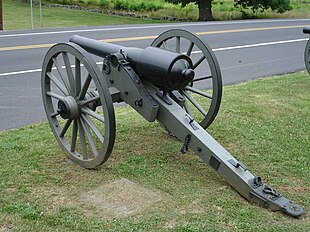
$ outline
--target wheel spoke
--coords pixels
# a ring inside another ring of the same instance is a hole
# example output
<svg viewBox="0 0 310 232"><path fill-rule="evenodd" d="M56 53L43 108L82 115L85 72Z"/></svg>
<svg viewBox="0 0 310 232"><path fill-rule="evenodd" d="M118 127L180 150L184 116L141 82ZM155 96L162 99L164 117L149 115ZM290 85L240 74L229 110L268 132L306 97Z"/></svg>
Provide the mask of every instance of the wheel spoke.
<svg viewBox="0 0 310 232"><path fill-rule="evenodd" d="M184 103L184 107L187 113L192 117L193 117L193 115L189 106L186 100Z"/></svg>
<svg viewBox="0 0 310 232"><path fill-rule="evenodd" d="M96 156L94 157L98 156L98 152L93 139L91 133L89 129L85 124L83 120L84 119L80 119L81 124L85 133L90 146L94 156Z"/></svg>
<svg viewBox="0 0 310 232"><path fill-rule="evenodd" d="M81 89L81 67L80 60L76 58L75 59L75 83L76 81L75 87L76 93L75 93L77 97L80 93Z"/></svg>
<svg viewBox="0 0 310 232"><path fill-rule="evenodd" d="M212 96L209 94L194 88L189 86L186 86L184 89L195 93L208 98L211 99L212 99Z"/></svg>
<svg viewBox="0 0 310 232"><path fill-rule="evenodd" d="M163 41L162 43L164 51L165 50L167 50L167 45L166 41Z"/></svg>
<svg viewBox="0 0 310 232"><path fill-rule="evenodd" d="M60 137L64 137L64 136L72 122L72 119L68 119L65 124L59 136Z"/></svg>
<svg viewBox="0 0 310 232"><path fill-rule="evenodd" d="M176 52L179 53L180 53L180 42L181 44L180 38L178 35L176 38Z"/></svg>
<svg viewBox="0 0 310 232"><path fill-rule="evenodd" d="M70 151L73 152L74 152L76 147L77 136L78 128L77 121L78 120L74 119L73 126L72 135L71 142L71 146Z"/></svg>
<svg viewBox="0 0 310 232"><path fill-rule="evenodd" d="M208 114L206 112L195 99L193 99L191 95L185 91L183 91L183 93L186 97L199 111L205 116Z"/></svg>
<svg viewBox="0 0 310 232"><path fill-rule="evenodd" d="M79 133L80 142L81 144L82 156L84 160L88 159L87 150L85 138L85 135L83 127L80 120L77 120Z"/></svg>
<svg viewBox="0 0 310 232"><path fill-rule="evenodd" d="M201 77L193 79L192 82L195 82L208 79L212 79L212 76L204 76L206 77Z"/></svg>
<svg viewBox="0 0 310 232"><path fill-rule="evenodd" d="M87 107L83 107L82 110L82 112L87 114L95 118L103 123L105 122L105 121L104 117L93 111Z"/></svg>
<svg viewBox="0 0 310 232"><path fill-rule="evenodd" d="M62 67L59 63L57 59L58 58L52 58L53 62L54 63L59 74L68 92L68 93L72 94L70 90L70 86L69 81L67 75L63 72Z"/></svg>
<svg viewBox="0 0 310 232"><path fill-rule="evenodd" d="M68 55L68 53L64 52L62 53L63 57L63 58L65 65L66 70L69 83L70 89L73 95L75 92L75 85L74 81L75 82L71 66Z"/></svg>
<svg viewBox="0 0 310 232"><path fill-rule="evenodd" d="M206 57L204 55L193 65L193 69L196 69L202 62Z"/></svg>
<svg viewBox="0 0 310 232"><path fill-rule="evenodd" d="M52 118L57 116L58 115L60 114L57 112L53 112L55 113L50 114L50 118L51 116Z"/></svg>
<svg viewBox="0 0 310 232"><path fill-rule="evenodd" d="M55 93L49 91L45 93L47 94L45 95L47 95L54 98L58 100L64 100L64 97Z"/></svg>
<svg viewBox="0 0 310 232"><path fill-rule="evenodd" d="M65 86L50 72L48 72L46 73L49 78L58 88L66 97L67 95L68 97L69 93Z"/></svg>
<svg viewBox="0 0 310 232"><path fill-rule="evenodd" d="M83 106L87 104L91 103L100 99L100 96L95 96L95 97L85 100L81 100L79 103L80 106Z"/></svg>
<svg viewBox="0 0 310 232"><path fill-rule="evenodd" d="M188 49L186 53L189 57L190 56L192 52L193 46L194 48L194 44L192 41L191 44L190 44Z"/></svg>
<svg viewBox="0 0 310 232"><path fill-rule="evenodd" d="M88 115L86 115L82 114L82 117L83 119L86 123L91 129L100 141L102 143L104 142L104 138L101 134L99 130L98 130L96 126L93 122Z"/></svg>
<svg viewBox="0 0 310 232"><path fill-rule="evenodd" d="M89 73L88 75L79 94L78 99L80 100L84 99L85 96L87 92L89 86L92 79L92 78Z"/></svg>

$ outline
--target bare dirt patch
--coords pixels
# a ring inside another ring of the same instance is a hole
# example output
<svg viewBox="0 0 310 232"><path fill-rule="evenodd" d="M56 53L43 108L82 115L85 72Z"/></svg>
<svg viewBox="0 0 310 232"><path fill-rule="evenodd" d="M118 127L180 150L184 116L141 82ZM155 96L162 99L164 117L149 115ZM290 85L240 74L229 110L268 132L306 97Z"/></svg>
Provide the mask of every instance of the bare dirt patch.
<svg viewBox="0 0 310 232"><path fill-rule="evenodd" d="M80 201L83 205L83 206L87 206L92 208L101 216L108 218L121 218L132 215L136 215L149 208L155 204L161 201L165 198L164 194L158 191L150 190L127 179L123 178L115 181L111 183L102 185L97 188L86 193L81 196Z"/></svg>

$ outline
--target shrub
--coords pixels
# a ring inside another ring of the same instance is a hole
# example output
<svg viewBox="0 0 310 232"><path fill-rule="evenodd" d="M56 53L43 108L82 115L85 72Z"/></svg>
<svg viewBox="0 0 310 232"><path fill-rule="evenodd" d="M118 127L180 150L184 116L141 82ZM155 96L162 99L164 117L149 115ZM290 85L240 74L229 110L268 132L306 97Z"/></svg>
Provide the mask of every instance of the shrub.
<svg viewBox="0 0 310 232"><path fill-rule="evenodd" d="M130 1L124 0L113 0L114 6L115 9L118 10L128 10L129 2Z"/></svg>
<svg viewBox="0 0 310 232"><path fill-rule="evenodd" d="M118 10L129 11L142 11L140 12L147 11L155 11L163 8L163 1L161 0L146 1L142 0L111 0L109 1L105 0L101 0L102 2L102 6L104 7L108 4L105 2L109 2L113 4L114 8L114 9Z"/></svg>
<svg viewBox="0 0 310 232"><path fill-rule="evenodd" d="M253 12L259 10L262 12L270 8L273 11L275 11L279 13L284 13L284 12L292 9L292 8L290 4L290 0L237 0L235 4L236 7L240 8L243 13L245 8L246 9L251 8Z"/></svg>
<svg viewBox="0 0 310 232"><path fill-rule="evenodd" d="M188 14L198 9L198 6L195 2L191 2L189 3L182 8L182 11L184 11L186 15L190 15Z"/></svg>
<svg viewBox="0 0 310 232"><path fill-rule="evenodd" d="M101 6L99 7L106 8L110 8L110 0L100 0L99 5Z"/></svg>

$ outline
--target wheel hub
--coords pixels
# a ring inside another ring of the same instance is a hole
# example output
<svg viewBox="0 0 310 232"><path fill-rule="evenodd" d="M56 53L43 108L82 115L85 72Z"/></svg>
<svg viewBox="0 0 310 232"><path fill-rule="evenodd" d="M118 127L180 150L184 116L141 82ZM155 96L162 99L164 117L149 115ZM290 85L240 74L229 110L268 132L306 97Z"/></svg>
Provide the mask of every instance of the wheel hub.
<svg viewBox="0 0 310 232"><path fill-rule="evenodd" d="M63 99L65 100L59 100L58 103L58 109L57 111L62 118L65 119L74 119L78 117L79 115L80 114L78 105L75 99L71 96L68 96Z"/></svg>

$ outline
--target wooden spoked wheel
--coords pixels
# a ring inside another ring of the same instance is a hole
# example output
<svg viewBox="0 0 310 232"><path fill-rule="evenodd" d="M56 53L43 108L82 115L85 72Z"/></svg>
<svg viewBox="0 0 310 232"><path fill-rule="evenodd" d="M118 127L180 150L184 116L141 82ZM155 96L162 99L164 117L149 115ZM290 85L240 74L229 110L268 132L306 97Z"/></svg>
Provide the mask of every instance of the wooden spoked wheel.
<svg viewBox="0 0 310 232"><path fill-rule="evenodd" d="M106 80L93 59L88 54L85 50L73 43L61 43L52 47L47 53L44 59L42 71L41 82L42 94L44 106L50 126L58 142L62 148L73 161L86 168L94 168L105 162L111 154L115 139L115 118L112 100Z"/></svg>
<svg viewBox="0 0 310 232"><path fill-rule="evenodd" d="M195 72L195 78L184 89L178 92L186 99L183 107L188 114L195 118L196 121L199 122L202 127L206 129L214 120L219 110L222 96L222 81L221 74L218 62L214 54L209 46L195 35L187 31L179 29L173 29L165 32L158 36L150 46L158 47L165 50L186 54L193 60L193 68Z"/></svg>
<svg viewBox="0 0 310 232"><path fill-rule="evenodd" d="M309 39L305 48L304 58L305 62L305 65L308 72L310 75L310 39Z"/></svg>

